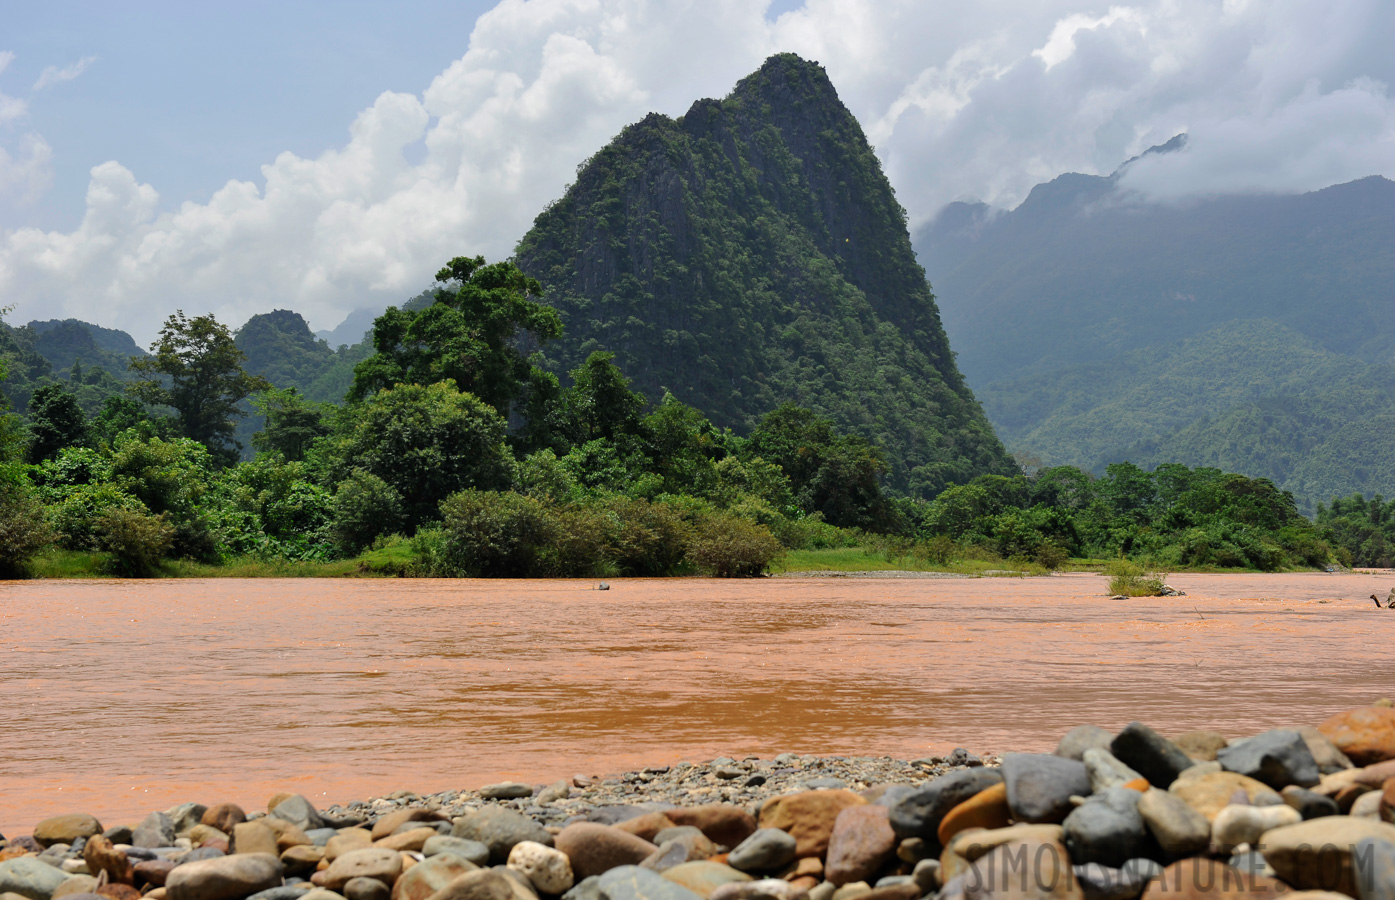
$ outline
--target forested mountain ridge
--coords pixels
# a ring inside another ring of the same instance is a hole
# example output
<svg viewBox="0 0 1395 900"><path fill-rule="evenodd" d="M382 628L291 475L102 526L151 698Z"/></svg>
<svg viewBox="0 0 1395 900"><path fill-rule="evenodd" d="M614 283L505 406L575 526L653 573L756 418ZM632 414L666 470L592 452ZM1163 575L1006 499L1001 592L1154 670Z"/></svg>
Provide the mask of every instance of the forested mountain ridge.
<svg viewBox="0 0 1395 900"><path fill-rule="evenodd" d="M652 402L666 391L704 411L716 424L745 431L782 402L796 402L868 437L886 450L891 484L924 496L987 472L1010 473L1014 468L956 367L933 296L912 250L903 212L862 131L819 65L786 54L773 57L722 100L699 100L678 120L654 114L631 126L580 167L575 185L542 213L516 250L519 267L543 283L545 301L559 309L566 327L562 339L543 348L552 371L571 371L595 350L608 350Z"/></svg>

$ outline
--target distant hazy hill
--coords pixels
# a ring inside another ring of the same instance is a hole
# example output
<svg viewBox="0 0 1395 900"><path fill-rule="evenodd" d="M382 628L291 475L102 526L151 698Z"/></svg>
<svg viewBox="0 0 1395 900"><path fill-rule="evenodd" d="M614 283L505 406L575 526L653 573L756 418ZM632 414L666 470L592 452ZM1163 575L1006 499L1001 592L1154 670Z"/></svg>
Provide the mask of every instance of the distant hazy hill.
<svg viewBox="0 0 1395 900"><path fill-rule="evenodd" d="M146 354L127 333L72 319L31 322L18 328L0 324L0 357L4 358L9 373L0 389L15 411L24 412L34 391L43 385L55 381L64 383L73 390L84 410L90 414L96 411L107 396L123 392L131 357Z"/></svg>
<svg viewBox="0 0 1395 900"><path fill-rule="evenodd" d="M917 249L938 291L942 314L962 367L1009 448L1049 463L1069 462L1097 469L1119 459L1215 466L1273 479L1306 503L1353 491L1395 493L1395 452L1373 427L1395 410L1388 400L1395 338L1395 183L1376 176L1303 195L1222 197L1176 205L1141 204L1119 194L1116 178L1071 174L1037 186L1018 209L997 213L980 204L952 204L916 235Z"/></svg>
<svg viewBox="0 0 1395 900"><path fill-rule="evenodd" d="M657 400L664 388L708 414L717 424L743 430L785 400L803 404L879 442L889 453L894 484L927 494L985 472L1010 472L1010 461L957 370L929 286L911 248L903 213L864 134L819 66L789 54L773 57L723 100L698 100L679 120L653 114L624 131L580 168L575 186L540 215L517 249L518 265L544 283L545 297L565 318L566 335L545 350L558 371L568 371L594 350L609 350L646 396Z"/></svg>

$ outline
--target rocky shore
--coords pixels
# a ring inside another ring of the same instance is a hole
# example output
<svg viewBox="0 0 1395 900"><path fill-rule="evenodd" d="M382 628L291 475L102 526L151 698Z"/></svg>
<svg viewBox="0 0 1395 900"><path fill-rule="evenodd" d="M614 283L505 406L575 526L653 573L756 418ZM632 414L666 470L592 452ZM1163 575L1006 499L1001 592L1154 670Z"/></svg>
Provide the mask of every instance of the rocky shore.
<svg viewBox="0 0 1395 900"><path fill-rule="evenodd" d="M1395 709L1384 702L1331 716L1326 722L1241 738L1203 731L1165 737L1138 721L1115 733L1087 724L1068 731L1054 754L952 755L914 760L796 756L686 763L605 777L580 775L544 786L510 783L422 796L408 792L320 809L298 794L278 794L260 812L225 803L188 803L110 828L81 812L37 822L32 834L0 838L0 900L138 900L595 900L1185 900L1250 896L1395 900Z"/></svg>

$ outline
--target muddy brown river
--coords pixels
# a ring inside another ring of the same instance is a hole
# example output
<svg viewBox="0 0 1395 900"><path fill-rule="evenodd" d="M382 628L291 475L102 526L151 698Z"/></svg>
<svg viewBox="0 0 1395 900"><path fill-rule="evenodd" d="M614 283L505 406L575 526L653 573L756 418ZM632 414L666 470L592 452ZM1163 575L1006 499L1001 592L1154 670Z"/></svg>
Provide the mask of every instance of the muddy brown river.
<svg viewBox="0 0 1395 900"><path fill-rule="evenodd" d="M1390 591L1395 575L1387 574L1181 575L1169 579L1189 596L1110 601L1099 576L956 579L615 580L604 594L582 581L248 580L0 583L0 832L23 832L48 814L82 810L117 824L187 800L260 806L277 790L297 790L322 805L408 789L427 793L509 779L537 781L689 760L794 752L913 758L963 745L974 751L1047 750L1067 728L1086 721L1113 728L1139 718L1167 733L1205 727L1236 735L1288 724L1315 724L1336 711L1395 693L1395 611L1377 610L1366 595Z"/></svg>

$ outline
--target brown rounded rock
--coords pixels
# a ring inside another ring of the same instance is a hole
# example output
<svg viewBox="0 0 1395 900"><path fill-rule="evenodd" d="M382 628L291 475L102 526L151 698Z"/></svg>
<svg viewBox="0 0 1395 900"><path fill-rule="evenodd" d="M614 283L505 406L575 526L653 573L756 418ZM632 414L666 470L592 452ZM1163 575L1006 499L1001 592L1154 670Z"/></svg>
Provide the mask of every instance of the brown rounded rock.
<svg viewBox="0 0 1395 900"><path fill-rule="evenodd" d="M170 860L164 859L142 860L134 866L134 876L144 883L160 886L164 886L170 873L176 868L176 864Z"/></svg>
<svg viewBox="0 0 1395 900"><path fill-rule="evenodd" d="M554 839L554 846L569 858L575 878L579 881L593 875L599 875L621 865L637 865L659 848L648 841L613 827L594 823L578 823L565 827Z"/></svg>
<svg viewBox="0 0 1395 900"><path fill-rule="evenodd" d="M1395 708L1374 706L1360 708L1336 714L1320 724L1318 728L1337 748L1357 766L1367 766L1395 758Z"/></svg>
<svg viewBox="0 0 1395 900"><path fill-rule="evenodd" d="M661 873L664 878L689 890L704 898L708 898L719 888L726 884L747 883L753 880L751 876L724 864L708 861L684 862Z"/></svg>
<svg viewBox="0 0 1395 900"><path fill-rule="evenodd" d="M83 849L83 858L93 876L105 872L110 883L134 884L134 872L132 863L125 853L116 849L111 841L102 835L96 835L88 839ZM164 885L163 879L157 883Z"/></svg>
<svg viewBox="0 0 1395 900"><path fill-rule="evenodd" d="M1011 815L1007 802L1007 783L999 782L952 808L941 821L937 834L940 845L947 845L956 834L968 828L994 829L1007 827L1011 822Z"/></svg>
<svg viewBox="0 0 1395 900"><path fill-rule="evenodd" d="M373 845L370 830L360 828L348 828L341 831L333 837L329 839L325 846L325 858L332 863L338 856L353 850L362 849Z"/></svg>
<svg viewBox="0 0 1395 900"><path fill-rule="evenodd" d="M246 813L240 806L234 803L221 803L206 809L200 820L200 824L214 828L225 834L230 834L234 826L247 821Z"/></svg>
<svg viewBox="0 0 1395 900"><path fill-rule="evenodd" d="M665 811L664 815L676 825L697 827L713 842L730 848L735 847L755 832L758 826L754 817L744 809L733 805L717 803L694 806Z"/></svg>
<svg viewBox="0 0 1395 900"><path fill-rule="evenodd" d="M103 830L101 823L94 817L87 814L75 813L50 817L39 822L33 830L33 839L45 848L56 843L72 844L78 837L85 838L100 834Z"/></svg>
<svg viewBox="0 0 1395 900"><path fill-rule="evenodd" d="M268 854L242 854L182 864L169 873L165 887L167 900L235 900L268 888L280 885L282 881L282 868L276 857Z"/></svg>
<svg viewBox="0 0 1395 900"><path fill-rule="evenodd" d="M121 884L106 884L98 887L94 892L97 896L111 900L141 900L142 894L131 885Z"/></svg>
<svg viewBox="0 0 1395 900"><path fill-rule="evenodd" d="M298 845L287 848L280 856L280 860L287 874L293 876L304 877L317 870L324 857L324 848L312 845Z"/></svg>
<svg viewBox="0 0 1395 900"><path fill-rule="evenodd" d="M338 857L321 874L320 885L331 890L338 890L351 879L357 877L373 878L391 887L403 871L403 861L400 852L380 847L369 847L350 851Z"/></svg>
<svg viewBox="0 0 1395 900"><path fill-rule="evenodd" d="M1155 879L1149 883L1143 895L1143 900L1272 900L1283 890L1282 886L1270 879L1248 875L1220 861L1201 857L1183 859L1169 866Z"/></svg>
<svg viewBox="0 0 1395 900"><path fill-rule="evenodd" d="M1006 842L996 846L966 864L961 885L957 893L947 885L940 897L963 899L966 895L981 900L1083 900L1083 892L1073 874L1071 861L1063 844L1052 839L1027 839ZM967 886L976 888L971 895L966 892ZM971 833L966 833L955 844L962 842Z"/></svg>
<svg viewBox="0 0 1395 900"><path fill-rule="evenodd" d="M430 900L516 900L516 892L508 877L493 869L481 869L460 875L427 899Z"/></svg>
<svg viewBox="0 0 1395 900"><path fill-rule="evenodd" d="M405 809L386 814L374 822L371 831L372 841L378 841L391 835L401 826L410 822L428 822L443 821L442 815L434 811L423 809Z"/></svg>
<svg viewBox="0 0 1395 900"><path fill-rule="evenodd" d="M402 874L392 888L392 900L425 900L464 874L479 870L478 866L455 854L441 853L424 860Z"/></svg>
<svg viewBox="0 0 1395 900"><path fill-rule="evenodd" d="M848 807L866 805L866 800L850 790L816 790L770 798L761 806L759 826L782 829L795 837L797 844L796 857L824 856L838 814Z"/></svg>
<svg viewBox="0 0 1395 900"><path fill-rule="evenodd" d="M634 835L652 843L658 832L668 828L675 827L675 823L665 813L653 812L616 823L612 826L618 829Z"/></svg>
<svg viewBox="0 0 1395 900"><path fill-rule="evenodd" d="M1273 789L1255 779L1236 773L1222 771L1176 781L1168 790L1211 821L1221 809L1230 804L1237 791L1243 791L1249 802L1254 804L1257 798L1263 798L1272 803L1281 803L1282 799Z"/></svg>
<svg viewBox="0 0 1395 900"><path fill-rule="evenodd" d="M1283 881L1297 889L1335 891L1353 897L1357 896L1353 855L1357 843L1366 838L1395 843L1395 826L1375 819L1338 816L1320 818L1269 830L1263 834L1263 854L1266 861Z"/></svg>
<svg viewBox="0 0 1395 900"><path fill-rule="evenodd" d="M267 825L263 818L234 826L231 845L233 854L268 854L278 857L282 849L277 846L277 832Z"/></svg>
<svg viewBox="0 0 1395 900"><path fill-rule="evenodd" d="M427 840L440 834L435 828L427 827L421 827L394 834L374 842L374 846L382 847L399 851L420 852Z"/></svg>
<svg viewBox="0 0 1395 900"><path fill-rule="evenodd" d="M1173 742L1191 758L1200 761L1210 761L1215 760L1218 751L1228 746L1228 740L1218 732L1210 731L1194 731L1181 734L1174 738Z"/></svg>
<svg viewBox="0 0 1395 900"><path fill-rule="evenodd" d="M837 886L859 881L870 881L886 861L892 857L897 841L888 819L888 807L876 805L849 806L837 814L828 842L824 877Z"/></svg>

